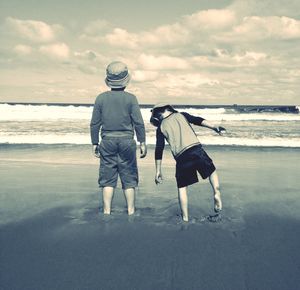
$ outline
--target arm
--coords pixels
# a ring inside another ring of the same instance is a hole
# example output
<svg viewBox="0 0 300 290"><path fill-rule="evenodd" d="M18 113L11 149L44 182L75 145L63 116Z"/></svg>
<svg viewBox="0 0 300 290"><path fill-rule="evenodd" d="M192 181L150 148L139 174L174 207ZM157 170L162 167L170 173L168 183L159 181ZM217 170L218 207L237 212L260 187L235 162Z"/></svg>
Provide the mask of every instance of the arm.
<svg viewBox="0 0 300 290"><path fill-rule="evenodd" d="M161 167L163 152L165 144L165 139L160 129L160 127L158 127L156 131L156 138L155 157L156 174L155 177L155 183L158 184L162 183L162 176Z"/></svg>
<svg viewBox="0 0 300 290"><path fill-rule="evenodd" d="M161 166L162 160L155 160L156 172L155 179L155 183L157 184L161 184L163 179L162 177Z"/></svg>
<svg viewBox="0 0 300 290"><path fill-rule="evenodd" d="M101 107L97 97L93 110L92 117L90 124L90 129L91 141L93 145L93 152L95 156L99 158L100 157L98 145L99 141L99 133L101 125Z"/></svg>
<svg viewBox="0 0 300 290"><path fill-rule="evenodd" d="M184 115L188 122L193 124L196 125L208 128L213 130L219 134L223 133L221 132L223 131L227 130L226 129L220 126L214 126L214 125L209 123L208 121L201 117L197 117L189 114L185 112L182 112L183 116Z"/></svg>
<svg viewBox="0 0 300 290"><path fill-rule="evenodd" d="M191 123L195 125L201 126L203 122L204 121L206 120L201 117L194 116L189 114L185 112L180 113L185 116L184 117L188 120L187 121L190 123Z"/></svg>
<svg viewBox="0 0 300 290"><path fill-rule="evenodd" d="M223 127L219 126L215 126L210 123L206 120L204 120L201 125L202 126L213 130L217 133L221 135L222 131L226 131L227 130Z"/></svg>
<svg viewBox="0 0 300 290"><path fill-rule="evenodd" d="M134 125L134 127L136 134L138 142L140 142L140 151L141 153L140 158L144 158L145 157L147 153L146 138L144 122L142 117L139 105L135 96L134 97L132 102L131 111L131 119Z"/></svg>

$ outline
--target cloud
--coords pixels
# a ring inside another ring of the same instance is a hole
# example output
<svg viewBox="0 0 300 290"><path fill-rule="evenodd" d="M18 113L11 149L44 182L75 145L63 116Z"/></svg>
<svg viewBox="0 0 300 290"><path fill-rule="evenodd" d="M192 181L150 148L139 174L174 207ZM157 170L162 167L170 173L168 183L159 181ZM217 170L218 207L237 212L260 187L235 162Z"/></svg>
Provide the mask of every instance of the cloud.
<svg viewBox="0 0 300 290"><path fill-rule="evenodd" d="M146 69L147 70L176 70L185 69L189 68L189 64L184 59L180 58L172 57L164 55L160 56L149 55L145 54L141 54L138 60L138 61L142 68Z"/></svg>
<svg viewBox="0 0 300 290"><path fill-rule="evenodd" d="M31 20L22 20L10 17L8 17L5 22L7 27L13 32L25 39L35 42L50 42L56 39L57 33L63 28L59 25L50 25L46 23L41 21Z"/></svg>
<svg viewBox="0 0 300 290"><path fill-rule="evenodd" d="M188 15L179 16L174 21L161 23L162 18L152 18L151 28L146 29L143 20L138 19L133 31L131 21L124 22L117 27L104 19L105 13L99 14L98 20L88 22L80 31L76 29L82 24L82 20L74 19L63 19L70 27L61 34L63 27L36 20L22 20L9 17L0 29L1 39L0 61L3 72L1 78L5 77L9 70L20 74L18 81L23 81L23 76L15 68L32 73L27 77L28 85L34 85L34 80L39 78L34 69L43 67L48 74L54 78L59 89L66 85L55 79L58 72L60 78L65 77L66 68L73 79L69 86L79 85L85 88L96 84L95 91L106 89L104 81L106 65L113 60L120 60L126 62L133 78L129 87L130 91L137 92L144 102L157 101L163 96L171 102L180 102L233 103L236 98L242 102L264 102L267 98L279 103L284 102L283 97L289 94L291 103L296 102L299 97L299 49L300 31L297 5L295 0L292 6L284 4L283 0L278 1L264 0L259 2L252 0L233 0L227 8L221 9L195 10ZM171 14L176 10L165 12L170 14L166 19L170 19ZM14 81L14 75L9 78Z"/></svg>
<svg viewBox="0 0 300 290"><path fill-rule="evenodd" d="M45 45L40 47L39 50L42 54L46 55L52 58L59 59L64 60L62 59L67 59L70 55L70 50L68 46L64 43L54 43L56 44Z"/></svg>
<svg viewBox="0 0 300 290"><path fill-rule="evenodd" d="M239 67L244 66L246 67L250 65L257 65L261 63L264 65L266 64L263 61L267 60L268 56L266 53L254 51L246 51L242 53L230 53L227 51L223 49L216 49L215 52L215 57L206 58L204 57L198 59L198 60L211 66L223 66ZM194 63L197 63L197 58L194 58Z"/></svg>
<svg viewBox="0 0 300 290"><path fill-rule="evenodd" d="M183 98L186 104L193 103L200 97L202 96L204 91L203 89L208 87L212 88L220 84L219 80L211 78L202 74L196 73L166 73L159 78L155 83L156 88L158 93L166 98ZM193 100L190 98L193 97ZM174 99L171 100L174 102Z"/></svg>
<svg viewBox="0 0 300 290"><path fill-rule="evenodd" d="M156 71L150 71L138 70L134 70L132 74L132 80L136 82L150 82L154 81L159 77L159 73Z"/></svg>
<svg viewBox="0 0 300 290"><path fill-rule="evenodd" d="M151 31L145 32L140 33L139 40L142 45L149 46L166 46L179 44L183 44L187 42L189 38L189 31L180 23L176 23L174 24L161 26Z"/></svg>
<svg viewBox="0 0 300 290"><path fill-rule="evenodd" d="M268 56L264 53L254 52L250 52L246 51L245 54L241 55L236 55L232 58L238 62L240 62L245 61L251 65L255 65L256 64L260 61L265 60L267 57Z"/></svg>
<svg viewBox="0 0 300 290"><path fill-rule="evenodd" d="M75 51L74 56L79 58L88 60L92 61L96 59L97 57L97 56L96 52L95 52L91 50L86 50L82 52L76 52Z"/></svg>
<svg viewBox="0 0 300 290"><path fill-rule="evenodd" d="M19 44L14 47L14 51L19 55L28 55L32 53L32 47L31 47L27 45Z"/></svg>
<svg viewBox="0 0 300 290"><path fill-rule="evenodd" d="M165 78L161 78L165 81L162 81L163 86L165 86L175 88L184 88L195 89L200 87L203 85L208 85L212 86L220 83L217 79L212 79L201 74L195 73L187 73L185 74L166 74Z"/></svg>
<svg viewBox="0 0 300 290"><path fill-rule="evenodd" d="M72 60L73 64L75 64L80 71L86 74L99 74L108 61L106 57L92 50L86 50L82 51L75 51Z"/></svg>
<svg viewBox="0 0 300 290"><path fill-rule="evenodd" d="M193 14L184 17L184 24L194 30L212 30L221 29L221 30L232 26L236 21L235 11L223 9L216 10L218 9L211 9L209 10L203 10Z"/></svg>
<svg viewBox="0 0 300 290"><path fill-rule="evenodd" d="M137 35L133 33L129 33L127 30L119 28L115 28L112 32L108 34L104 37L105 39L110 45L119 47L130 48L132 49L137 48L138 42L138 35Z"/></svg>
<svg viewBox="0 0 300 290"><path fill-rule="evenodd" d="M196 41L204 34L218 30L224 31L223 30L233 26L236 21L236 16L234 11L230 10L224 10L210 9L212 10L197 11L199 12L181 17L177 22L170 24L159 26L151 30L142 31L134 33L130 32L123 28L116 28L104 34L105 30L112 26L105 21L101 20L88 25L84 30L85 32L80 38L89 39L93 41L106 43L113 47L123 47L133 49L154 48L178 46L184 46ZM89 36L87 32L91 32Z"/></svg>
<svg viewBox="0 0 300 290"><path fill-rule="evenodd" d="M283 39L281 40L289 39L293 39L300 38L300 21L295 19L283 16L282 17L274 16L265 17L255 16L248 16L244 17L241 23L233 28L232 32L227 35L229 42L231 37L240 38L249 40L254 41L262 40L267 38L270 39Z"/></svg>

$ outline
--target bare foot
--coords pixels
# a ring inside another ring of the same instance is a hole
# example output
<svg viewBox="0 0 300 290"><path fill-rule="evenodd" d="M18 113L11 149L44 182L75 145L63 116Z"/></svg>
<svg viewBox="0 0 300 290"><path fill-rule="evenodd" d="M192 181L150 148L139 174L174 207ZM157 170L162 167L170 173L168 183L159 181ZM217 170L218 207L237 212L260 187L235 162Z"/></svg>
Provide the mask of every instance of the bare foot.
<svg viewBox="0 0 300 290"><path fill-rule="evenodd" d="M135 209L128 209L128 216L134 215L135 213Z"/></svg>
<svg viewBox="0 0 300 290"><path fill-rule="evenodd" d="M214 198L214 210L217 214L218 213L222 210L222 203L220 195L215 195Z"/></svg>
<svg viewBox="0 0 300 290"><path fill-rule="evenodd" d="M183 223L184 222L189 222L189 218L185 216L182 216Z"/></svg>

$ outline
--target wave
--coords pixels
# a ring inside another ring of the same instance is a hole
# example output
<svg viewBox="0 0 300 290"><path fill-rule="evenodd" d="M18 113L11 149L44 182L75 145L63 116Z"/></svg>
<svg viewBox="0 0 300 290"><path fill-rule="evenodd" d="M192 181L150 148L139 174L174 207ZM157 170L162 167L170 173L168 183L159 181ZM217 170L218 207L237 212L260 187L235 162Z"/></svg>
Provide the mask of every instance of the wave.
<svg viewBox="0 0 300 290"><path fill-rule="evenodd" d="M300 137L291 138L277 137L249 138L230 137L220 136L201 136L200 141L203 145L225 145L229 146L272 147L281 147L300 148ZM24 135L0 135L0 144L73 144L80 145L91 144L90 138L90 134L78 134L70 133L68 134L46 134ZM147 145L155 145L155 136L151 135L147 137Z"/></svg>
<svg viewBox="0 0 300 290"><path fill-rule="evenodd" d="M70 105L66 106L56 105L28 105L18 104L14 105L8 104L0 104L0 121L40 121L63 120L90 120L93 107L91 106L78 106ZM181 111L185 111L193 115L199 116L212 121L300 121L300 114L298 113L272 111L272 112L259 111L240 112L233 108L204 108L192 107L186 108L182 107ZM141 110L145 123L148 123L150 118L151 113L148 108L142 108Z"/></svg>
<svg viewBox="0 0 300 290"><path fill-rule="evenodd" d="M186 109L185 112L194 115L203 117L206 119L214 121L271 121L300 121L300 114L288 113L246 113L248 114L243 113L239 114L232 111L233 110L220 109Z"/></svg>
<svg viewBox="0 0 300 290"><path fill-rule="evenodd" d="M195 109L216 109L221 108L234 110L238 112L247 112L245 113L254 112L272 112L295 113L299 113L299 106L293 105L236 105L238 104L230 105L199 105L195 104L191 105L178 104L173 106L176 108L181 109L197 108ZM94 104L82 103L35 103L13 102L0 102L0 104L17 105L21 105L40 106L44 105L45 106L57 106L64 107L68 106L79 107L92 107ZM153 106L153 104L140 104L141 108L151 109Z"/></svg>
<svg viewBox="0 0 300 290"><path fill-rule="evenodd" d="M84 119L82 120L90 119L92 112L92 107L74 106L63 106L33 105L18 105L0 104L0 121L29 121L52 120L75 119L79 120Z"/></svg>

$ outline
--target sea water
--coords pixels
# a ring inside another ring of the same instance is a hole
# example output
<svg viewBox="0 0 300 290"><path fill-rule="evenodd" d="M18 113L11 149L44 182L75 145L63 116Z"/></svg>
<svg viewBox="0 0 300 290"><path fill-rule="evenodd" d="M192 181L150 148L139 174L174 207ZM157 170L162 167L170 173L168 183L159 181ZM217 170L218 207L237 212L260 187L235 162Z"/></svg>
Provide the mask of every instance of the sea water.
<svg viewBox="0 0 300 290"><path fill-rule="evenodd" d="M203 127L194 126L194 129L201 143L205 145L252 146L265 147L300 147L300 116L298 106L239 106L199 106L181 105L175 107L179 111L184 111L196 116L201 116L210 122L215 125L219 125L226 128L226 132L221 137L213 131ZM89 126L92 113L93 105L51 104L0 104L0 145L15 144L91 144ZM151 113L150 106L145 106L141 105L141 111L145 124L148 144L155 145L155 127L152 126L149 121Z"/></svg>

